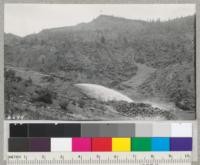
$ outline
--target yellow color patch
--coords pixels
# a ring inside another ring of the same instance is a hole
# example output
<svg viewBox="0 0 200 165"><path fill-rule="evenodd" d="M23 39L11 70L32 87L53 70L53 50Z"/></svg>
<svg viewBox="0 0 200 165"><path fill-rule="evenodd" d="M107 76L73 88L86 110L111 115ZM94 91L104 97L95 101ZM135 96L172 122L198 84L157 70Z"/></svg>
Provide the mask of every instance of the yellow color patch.
<svg viewBox="0 0 200 165"><path fill-rule="evenodd" d="M112 138L112 151L115 152L126 152L131 151L131 139L129 138Z"/></svg>

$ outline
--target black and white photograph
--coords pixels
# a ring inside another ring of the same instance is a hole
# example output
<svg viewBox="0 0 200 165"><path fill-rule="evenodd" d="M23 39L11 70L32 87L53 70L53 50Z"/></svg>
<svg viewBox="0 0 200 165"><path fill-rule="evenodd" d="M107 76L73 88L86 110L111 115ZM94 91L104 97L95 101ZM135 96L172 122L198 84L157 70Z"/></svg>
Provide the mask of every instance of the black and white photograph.
<svg viewBox="0 0 200 165"><path fill-rule="evenodd" d="M5 4L4 23L4 86L5 120L51 120L74 121L104 121L163 120L196 120L196 51L195 35L196 13L194 4L19 4L11 4Z"/></svg>

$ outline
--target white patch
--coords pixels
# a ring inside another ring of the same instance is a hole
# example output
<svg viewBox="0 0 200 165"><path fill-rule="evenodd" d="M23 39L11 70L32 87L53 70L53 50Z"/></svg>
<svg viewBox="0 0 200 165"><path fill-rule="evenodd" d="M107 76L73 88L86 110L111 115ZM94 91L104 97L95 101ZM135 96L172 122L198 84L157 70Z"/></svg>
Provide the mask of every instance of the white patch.
<svg viewBox="0 0 200 165"><path fill-rule="evenodd" d="M83 91L83 93L84 93L89 96L89 97L94 98L101 101L125 101L130 103L134 101L133 100L121 93L115 90L105 87L101 85L93 84L86 84L82 83L80 84L76 84L74 85Z"/></svg>
<svg viewBox="0 0 200 165"><path fill-rule="evenodd" d="M192 137L192 123L172 123L171 126L171 137Z"/></svg>
<svg viewBox="0 0 200 165"><path fill-rule="evenodd" d="M72 138L51 138L51 151L72 151Z"/></svg>

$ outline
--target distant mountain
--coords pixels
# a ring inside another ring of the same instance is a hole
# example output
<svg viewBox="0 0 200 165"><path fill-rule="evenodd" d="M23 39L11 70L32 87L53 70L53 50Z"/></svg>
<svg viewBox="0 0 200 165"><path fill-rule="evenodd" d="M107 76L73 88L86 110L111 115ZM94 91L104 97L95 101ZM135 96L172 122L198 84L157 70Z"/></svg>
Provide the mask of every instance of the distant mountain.
<svg viewBox="0 0 200 165"><path fill-rule="evenodd" d="M76 26L50 29L44 30L37 34L28 35L20 40L20 44L15 44L10 47L10 43L5 42L5 53L6 63L16 66L26 67L45 72L55 72L62 71L70 73L75 70L78 75L82 74L81 80L86 82L91 80L94 83L99 81L108 83L119 82L126 80L135 74L136 74L137 68L134 62L134 51L127 44L127 40L128 36L133 37L136 33L137 30L141 30L144 26L145 22L139 21L135 21L122 18L118 18L110 16L100 16L91 22L86 24L80 24Z"/></svg>
<svg viewBox="0 0 200 165"><path fill-rule="evenodd" d="M186 99L192 100L195 96L194 81L194 70L195 46L195 16L190 16L167 21L163 22L159 21L154 21L150 22L121 18L110 16L102 15L88 23L82 23L75 26L56 28L50 29L46 29L37 34L32 34L22 38L9 34L5 34L5 64L9 64L16 67L23 67L38 71L45 73L51 73L63 76L65 80L74 83L94 83L109 86L116 86L137 74L137 62L156 69L156 72L152 75L140 86L139 90L146 95L145 91L152 90L148 95L166 97L183 104L184 100L177 99L177 95L172 93L181 93L184 89L184 95L187 95ZM169 88L174 88L169 95ZM187 83L183 82L186 78L189 82ZM176 79L171 78L175 75ZM181 73L176 75L176 72Z"/></svg>
<svg viewBox="0 0 200 165"><path fill-rule="evenodd" d="M144 63L155 68L165 66L176 63L178 61L192 61L194 57L194 34L195 16L190 16L176 19L164 22L157 21L155 22L148 22L115 17L111 16L102 15L91 21L93 22L79 24L76 26L65 27L49 29L44 30L37 34L33 34L22 38L9 34L5 34L5 47L14 44L13 48L19 46L18 51L22 50L23 53L19 52L20 58L28 52L30 57L32 51L34 55L34 59L30 59L29 63L39 58L37 54L43 55L47 58L47 54L66 54L73 47L82 54L82 50L78 49L88 49L84 51L100 49L99 53L104 50L106 52L99 54L97 60L101 56L106 53L106 58L109 57L116 60L128 49L132 49L131 52L137 62ZM20 60L22 64L18 64L23 66L28 63ZM117 58L115 53L120 54ZM20 41L19 45L16 43L16 41ZM109 51L105 50L109 47ZM88 55L89 52L84 52ZM112 54L115 57L111 57Z"/></svg>
<svg viewBox="0 0 200 165"><path fill-rule="evenodd" d="M146 22L122 18L111 16L103 15L101 15L89 23L82 23L75 26L65 27L42 30L40 34L51 34L51 35L56 37L61 36L58 34L66 34L63 36L69 36L67 35L71 32L76 32L79 37L83 37L84 38L85 33L88 33L89 31L90 35L89 38L87 38L85 39L94 41L93 40L92 35L93 37L97 37L100 35L106 35L107 38L113 39L113 37L117 37L118 32L119 33L123 33L123 35L130 33L132 34L139 30L141 30L145 28L145 24L147 24Z"/></svg>

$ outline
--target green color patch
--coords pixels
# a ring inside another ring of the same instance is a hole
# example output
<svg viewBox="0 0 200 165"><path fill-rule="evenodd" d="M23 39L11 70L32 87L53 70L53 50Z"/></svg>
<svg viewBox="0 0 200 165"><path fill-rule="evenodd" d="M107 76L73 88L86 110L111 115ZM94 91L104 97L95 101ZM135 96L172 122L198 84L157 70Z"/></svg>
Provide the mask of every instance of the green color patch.
<svg viewBox="0 0 200 165"><path fill-rule="evenodd" d="M132 138L131 139L131 150L134 151L151 151L151 138L143 137L134 137Z"/></svg>

